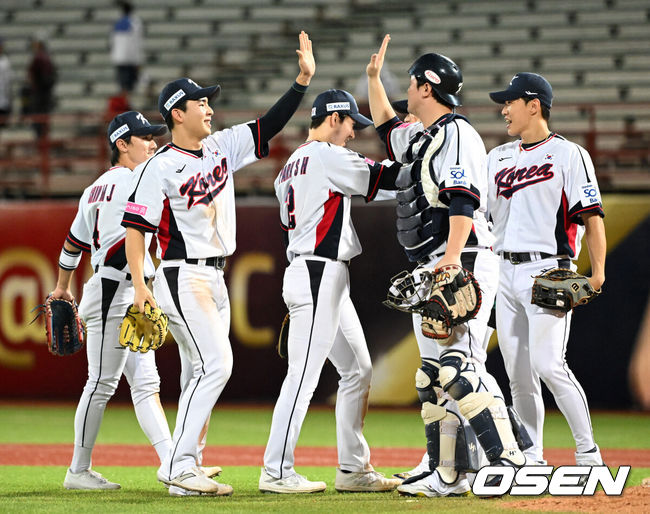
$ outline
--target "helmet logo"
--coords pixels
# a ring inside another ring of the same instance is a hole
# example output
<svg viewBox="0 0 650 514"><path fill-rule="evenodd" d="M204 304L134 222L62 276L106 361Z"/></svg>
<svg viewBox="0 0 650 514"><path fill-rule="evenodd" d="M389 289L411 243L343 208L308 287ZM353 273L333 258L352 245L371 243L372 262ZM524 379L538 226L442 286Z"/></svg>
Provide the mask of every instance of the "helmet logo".
<svg viewBox="0 0 650 514"><path fill-rule="evenodd" d="M455 93L456 94L457 94L461 91L463 84L463 82L460 82L458 88Z"/></svg>
<svg viewBox="0 0 650 514"><path fill-rule="evenodd" d="M441 83L441 79L440 78L436 73L431 70L425 70L424 72L424 76L431 82L435 84L439 84Z"/></svg>

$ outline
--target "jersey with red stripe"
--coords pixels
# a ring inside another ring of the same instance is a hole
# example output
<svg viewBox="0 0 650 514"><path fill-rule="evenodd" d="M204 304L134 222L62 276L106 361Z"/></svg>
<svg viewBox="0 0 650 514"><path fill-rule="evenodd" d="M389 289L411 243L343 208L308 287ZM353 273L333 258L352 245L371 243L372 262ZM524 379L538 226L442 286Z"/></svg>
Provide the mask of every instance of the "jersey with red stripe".
<svg viewBox="0 0 650 514"><path fill-rule="evenodd" d="M494 223L493 231L496 237L495 252L541 252L553 255L567 255L573 258L578 256L584 229L582 214L589 212L604 216L600 194L591 158L585 149L552 132L547 139L533 146L522 146L521 141L510 142L495 148L488 154L487 167L489 186L489 213Z"/></svg>
<svg viewBox="0 0 650 514"><path fill-rule="evenodd" d="M91 263L92 267L105 265L128 272L128 266L125 253L125 229L120 225L128 198L132 190L133 171L123 166L115 166L106 171L91 185L84 191L79 202L79 207L66 239L68 243L82 250L91 252ZM147 252L144 270L146 276L152 276L154 272L154 266L151 258ZM146 248L150 243L153 235L149 234L145 240Z"/></svg>
<svg viewBox="0 0 650 514"><path fill-rule="evenodd" d="M373 200L378 193L379 179L387 167L396 164L390 161L379 163L343 147L320 141L310 141L296 149L278 175L274 183L276 195L280 203L280 218L287 242L287 257L290 262L297 255L315 255L337 260L347 261L361 253L361 246L350 216L351 196L362 196L368 201Z"/></svg>
<svg viewBox="0 0 650 514"><path fill-rule="evenodd" d="M171 143L159 149L156 154L136 168L132 193L126 206L122 225L156 233L158 244L157 256L163 260L191 258L205 258L231 255L235 250L236 221L233 173L267 153L267 147L259 148L253 132L259 123L255 121L216 132L202 140L201 149L196 151L183 149Z"/></svg>
<svg viewBox="0 0 650 514"><path fill-rule="evenodd" d="M448 207L453 195L462 195L471 199L474 205L472 230L466 244L470 246L490 247L494 239L488 228L486 216L487 181L484 171L486 153L484 145L478 133L464 117L454 114L446 114L425 130L421 122L407 124L396 120L387 132L384 140L389 158L406 163L411 163L418 176L412 176L412 183L419 183L417 187L426 198L428 205L417 205L428 221L419 231L421 243L403 244L411 260L418 260L426 254L445 252L448 233Z"/></svg>

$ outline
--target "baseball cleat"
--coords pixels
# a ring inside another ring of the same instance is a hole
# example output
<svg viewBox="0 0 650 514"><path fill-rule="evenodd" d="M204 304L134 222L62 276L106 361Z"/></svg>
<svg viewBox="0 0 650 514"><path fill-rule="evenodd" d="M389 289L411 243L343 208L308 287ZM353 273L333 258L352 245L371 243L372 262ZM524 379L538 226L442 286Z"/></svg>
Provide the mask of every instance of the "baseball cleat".
<svg viewBox="0 0 650 514"><path fill-rule="evenodd" d="M157 475L158 480L170 486L176 486L191 491L202 493L214 493L218 496L227 496L232 495L233 491L232 486L219 483L206 476L198 467L194 466L186 470L172 479L168 479L159 471Z"/></svg>
<svg viewBox="0 0 650 514"><path fill-rule="evenodd" d="M65 489L74 490L115 490L121 488L120 484L111 482L106 479L99 473L91 469L85 470L78 473L74 473L68 468L63 485Z"/></svg>
<svg viewBox="0 0 650 514"><path fill-rule="evenodd" d="M335 489L339 492L383 492L392 491L403 482L399 479L395 478L387 478L382 474L376 471L360 472L344 472L339 468L336 470Z"/></svg>
<svg viewBox="0 0 650 514"><path fill-rule="evenodd" d="M430 472L429 463L429 459L428 454L425 453L420 463L414 468L412 470L393 474L394 477L404 480Z"/></svg>
<svg viewBox="0 0 650 514"><path fill-rule="evenodd" d="M262 467L259 482L259 488L260 492L269 493L294 494L323 492L326 488L326 483L321 481L310 481L302 475L296 473L288 477L276 479L268 474Z"/></svg>
<svg viewBox="0 0 650 514"><path fill-rule="evenodd" d="M220 475L223 469L219 466L199 466L200 470L209 478L213 478Z"/></svg>
<svg viewBox="0 0 650 514"><path fill-rule="evenodd" d="M458 480L450 485L443 482L438 474L435 470L434 472L417 481L406 484L402 484L397 487L397 491L404 496L429 497L449 497L468 496L471 489L467 479L459 476Z"/></svg>

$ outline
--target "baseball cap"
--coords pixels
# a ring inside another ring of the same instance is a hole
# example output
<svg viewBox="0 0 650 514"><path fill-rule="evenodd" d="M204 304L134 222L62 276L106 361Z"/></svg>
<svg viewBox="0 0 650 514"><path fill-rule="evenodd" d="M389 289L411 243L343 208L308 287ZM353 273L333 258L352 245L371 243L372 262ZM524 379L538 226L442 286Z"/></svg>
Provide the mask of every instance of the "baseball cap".
<svg viewBox="0 0 650 514"><path fill-rule="evenodd" d="M508 101L514 100L525 97L534 98L538 98L541 104L551 109L553 95L551 85L545 78L538 74L526 72L522 72L515 75L511 80L508 88L502 91L488 93L490 97L494 102L502 104Z"/></svg>
<svg viewBox="0 0 650 514"><path fill-rule="evenodd" d="M400 100L391 102L393 109L397 112L401 114L408 114L408 100L404 99L406 100Z"/></svg>
<svg viewBox="0 0 650 514"><path fill-rule="evenodd" d="M218 96L220 89L219 85L210 86L202 88L195 82L188 78L181 78L167 84L163 89L159 97L158 104L159 112L166 121L175 105L182 99L197 100L206 97L210 99L214 96Z"/></svg>
<svg viewBox="0 0 650 514"><path fill-rule="evenodd" d="M313 104L311 114L312 119L328 115L337 112L347 114L355 121L356 127L359 130L373 124L372 120L359 113L357 104L353 96L345 90L329 89L316 97Z"/></svg>
<svg viewBox="0 0 650 514"><path fill-rule="evenodd" d="M120 114L113 118L108 127L107 134L111 148L115 148L118 139L133 135L137 136L148 135L158 136L164 134L167 130L166 125L151 125L147 119L140 113L136 111L130 111Z"/></svg>

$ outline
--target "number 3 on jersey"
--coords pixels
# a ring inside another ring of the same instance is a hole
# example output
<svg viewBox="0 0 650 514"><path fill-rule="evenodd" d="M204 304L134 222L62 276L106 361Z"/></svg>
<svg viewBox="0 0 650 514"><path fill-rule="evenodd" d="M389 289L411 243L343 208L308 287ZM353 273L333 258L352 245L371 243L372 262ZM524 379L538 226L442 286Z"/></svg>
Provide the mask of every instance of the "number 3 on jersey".
<svg viewBox="0 0 650 514"><path fill-rule="evenodd" d="M285 202L287 209L288 216L287 217L288 222L287 223L287 228L291 230L291 229L295 229L296 225L295 214L295 208L294 191L293 186L290 186L287 195Z"/></svg>

